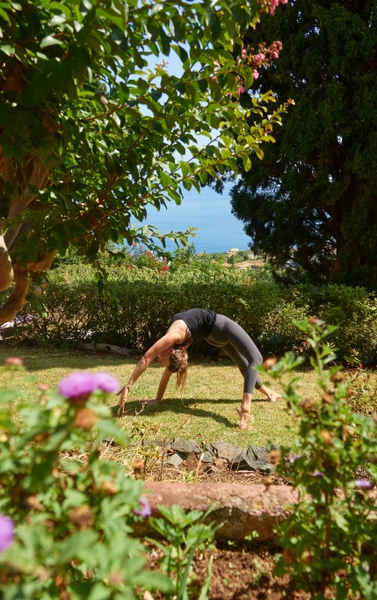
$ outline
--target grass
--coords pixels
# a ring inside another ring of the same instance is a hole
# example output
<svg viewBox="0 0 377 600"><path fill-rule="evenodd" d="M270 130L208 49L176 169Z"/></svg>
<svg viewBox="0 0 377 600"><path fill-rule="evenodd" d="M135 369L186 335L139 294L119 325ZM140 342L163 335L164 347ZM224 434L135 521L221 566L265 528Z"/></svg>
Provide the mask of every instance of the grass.
<svg viewBox="0 0 377 600"><path fill-rule="evenodd" d="M146 439L170 440L176 437L195 440L200 445L222 441L246 447L252 445L265 446L269 440L278 444L290 444L296 435L297 426L285 410L285 402L282 398L271 404L261 393L254 392L252 405L253 427L251 431L240 430L236 411L242 392L242 378L236 366L225 360L221 362L202 361L190 363L187 386L183 394L175 389L173 377L161 405L149 407L140 412L142 400L154 398L163 369L158 363L154 363L135 384L126 403L124 416L120 418L120 424L130 431L137 428ZM32 397L38 383L44 383L55 389L61 379L75 370L106 371L116 376L122 385L127 382L138 360L110 354L44 350L40 349L0 348L0 365L8 356L17 356L23 359L28 375L17 372L4 374L1 385L18 387ZM313 371L300 371L302 395L306 397L317 393ZM109 404L116 414L118 398L114 393L109 399ZM280 391L276 386L264 378L264 383Z"/></svg>

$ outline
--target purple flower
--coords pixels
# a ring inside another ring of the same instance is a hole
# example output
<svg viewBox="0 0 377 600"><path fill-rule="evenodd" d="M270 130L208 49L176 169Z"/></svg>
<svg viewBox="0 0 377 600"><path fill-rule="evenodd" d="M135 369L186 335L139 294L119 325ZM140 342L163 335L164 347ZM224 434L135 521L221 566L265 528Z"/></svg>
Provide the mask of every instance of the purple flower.
<svg viewBox="0 0 377 600"><path fill-rule="evenodd" d="M137 509L134 509L134 513L141 516L142 518L146 518L152 514L151 508L148 501L144 498L140 496L139 501L141 505L141 510Z"/></svg>
<svg viewBox="0 0 377 600"><path fill-rule="evenodd" d="M289 457L289 460L291 464L292 464L302 456L301 454L294 454Z"/></svg>
<svg viewBox="0 0 377 600"><path fill-rule="evenodd" d="M316 470L312 473L312 477L320 477L324 476L324 473L320 471Z"/></svg>
<svg viewBox="0 0 377 600"><path fill-rule="evenodd" d="M0 552L6 550L13 543L14 535L14 524L13 520L5 516L0 514Z"/></svg>
<svg viewBox="0 0 377 600"><path fill-rule="evenodd" d="M78 400L83 399L87 399L90 395L98 386L92 374L86 371L76 371L61 380L58 386L59 393L68 399Z"/></svg>
<svg viewBox="0 0 377 600"><path fill-rule="evenodd" d="M359 479L355 481L355 485L360 488L365 489L369 489L372 487L372 483L370 480L366 479Z"/></svg>
<svg viewBox="0 0 377 600"><path fill-rule="evenodd" d="M120 388L119 382L116 377L108 373L104 372L98 372L93 375L94 379L96 383L96 387L104 391L109 393L118 391Z"/></svg>

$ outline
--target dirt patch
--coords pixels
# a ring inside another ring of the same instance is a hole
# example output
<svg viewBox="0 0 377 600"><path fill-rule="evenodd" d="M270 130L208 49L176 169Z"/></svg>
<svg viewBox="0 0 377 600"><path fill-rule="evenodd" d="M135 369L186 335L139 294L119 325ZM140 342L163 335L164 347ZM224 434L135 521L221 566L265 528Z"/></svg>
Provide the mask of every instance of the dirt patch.
<svg viewBox="0 0 377 600"><path fill-rule="evenodd" d="M199 596L200 590L207 576L209 561L212 556L213 562L209 600L308 600L310 595L295 588L294 582L288 576L280 577L274 577L273 572L275 561L275 551L265 546L253 547L255 548L231 549L218 547L202 552L198 552L192 564L191 578ZM150 546L150 552L148 556L148 562L151 570L158 570L158 562L162 554L160 550ZM154 596L154 600L161 600L165 597L157 592Z"/></svg>

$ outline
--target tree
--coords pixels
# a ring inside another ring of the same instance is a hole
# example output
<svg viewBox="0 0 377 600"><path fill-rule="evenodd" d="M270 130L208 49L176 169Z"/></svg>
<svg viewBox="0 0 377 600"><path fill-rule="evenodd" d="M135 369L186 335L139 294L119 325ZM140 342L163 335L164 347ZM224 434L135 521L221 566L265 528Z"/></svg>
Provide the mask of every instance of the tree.
<svg viewBox="0 0 377 600"><path fill-rule="evenodd" d="M110 242L143 242L153 249L152 233L164 240L153 227L136 229L131 219L143 220L149 203L160 209L169 200L181 203L183 188L200 187L208 177L227 168L237 170L237 157L249 164L248 150L270 140L261 127L250 127L246 117L253 114L255 122L277 122L282 107L266 117L272 93L265 94L246 109L239 102L241 84L253 85L253 71L248 61L231 54L247 30L270 5L270 0L218 1L163 0L159 2L138 0L1 0L0 12L0 290L6 290L14 283L14 290L0 311L0 324L12 319L25 303L30 281L49 268L56 252L63 255L71 245L97 265L100 284L104 276L96 259L99 251ZM182 62L182 76L169 74L164 57L168 57L174 51ZM185 241L185 234L177 234L178 239ZM151 68L151 56L157 64ZM205 135L209 143L200 143Z"/></svg>
<svg viewBox="0 0 377 600"><path fill-rule="evenodd" d="M258 82L260 91L272 88L279 100L294 99L294 104L283 118L283 127L275 134L276 144L266 147L265 158L248 174L244 172L232 192L233 213L245 222L245 230L252 239L252 249L270 258L273 265L279 269L291 260L302 268L313 281L333 281L365 286L377 283L377 172L376 168L377 154L377 3L373 1L347 0L293 0L287 6L280 7L273 18L262 16L260 24L244 38L245 48L258 48L263 41L281 40L283 46L278 60L268 70L261 65Z"/></svg>

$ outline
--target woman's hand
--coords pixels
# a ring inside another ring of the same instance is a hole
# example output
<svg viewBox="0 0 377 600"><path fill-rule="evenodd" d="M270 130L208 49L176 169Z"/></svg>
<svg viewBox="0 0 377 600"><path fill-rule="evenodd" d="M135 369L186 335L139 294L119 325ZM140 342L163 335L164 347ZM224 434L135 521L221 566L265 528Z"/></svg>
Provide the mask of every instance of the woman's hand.
<svg viewBox="0 0 377 600"><path fill-rule="evenodd" d="M156 399L149 399L151 400L147 400L143 401L142 406L143 408L149 406L157 405L160 404L161 401Z"/></svg>
<svg viewBox="0 0 377 600"><path fill-rule="evenodd" d="M120 398L118 408L118 416L123 415L124 410L124 406L128 393L130 392L131 386L130 384L126 384L116 395L120 396Z"/></svg>

